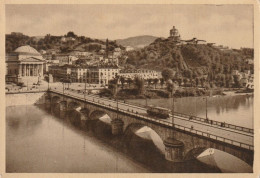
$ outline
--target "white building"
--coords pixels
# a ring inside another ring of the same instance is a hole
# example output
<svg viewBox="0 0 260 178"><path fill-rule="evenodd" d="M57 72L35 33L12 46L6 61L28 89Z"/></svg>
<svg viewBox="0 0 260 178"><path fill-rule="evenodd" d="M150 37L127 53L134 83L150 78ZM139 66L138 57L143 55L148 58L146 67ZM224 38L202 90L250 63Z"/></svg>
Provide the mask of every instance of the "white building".
<svg viewBox="0 0 260 178"><path fill-rule="evenodd" d="M55 55L54 58L54 60L58 60L59 61L59 65L62 66L68 64L66 65L71 65L75 63L75 62L78 58L74 56L65 54L58 54L60 55Z"/></svg>
<svg viewBox="0 0 260 178"><path fill-rule="evenodd" d="M6 62L7 73L6 77L6 81L11 81L17 83L22 83L20 82L27 83L37 83L41 81L43 77L43 72L44 68L43 66L45 62L45 61L39 52L33 48L27 45L28 46L22 46L18 48L12 53L7 55Z"/></svg>
<svg viewBox="0 0 260 178"><path fill-rule="evenodd" d="M121 76L125 78L126 79L128 78L135 79L133 78L138 77L146 80L149 79L155 79L155 78L159 79L163 76L161 76L161 72L153 71L155 70L141 69L124 69L126 70L121 70L119 74L119 76Z"/></svg>
<svg viewBox="0 0 260 178"><path fill-rule="evenodd" d="M124 49L127 51L131 51L135 49L134 48L130 46L128 46Z"/></svg>
<svg viewBox="0 0 260 178"><path fill-rule="evenodd" d="M89 83L96 84L100 84L107 85L110 80L114 79L118 76L119 72L119 68L115 66L116 67L111 67L107 66L109 67L94 67L88 68L88 77L87 82Z"/></svg>

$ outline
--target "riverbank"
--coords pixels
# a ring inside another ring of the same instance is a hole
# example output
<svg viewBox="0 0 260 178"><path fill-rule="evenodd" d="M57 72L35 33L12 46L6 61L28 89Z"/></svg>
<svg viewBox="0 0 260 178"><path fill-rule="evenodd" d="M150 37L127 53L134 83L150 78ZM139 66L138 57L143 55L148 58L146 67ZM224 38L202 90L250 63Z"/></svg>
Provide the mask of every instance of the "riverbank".
<svg viewBox="0 0 260 178"><path fill-rule="evenodd" d="M119 89L116 95L114 96L110 89L104 89L100 91L99 96L102 96L116 99L115 98L123 100L128 99L154 99L171 98L171 93L164 89L147 89L143 92L140 94L137 89L133 88L129 88L125 89ZM186 88L179 88L175 91L174 96L176 98L188 97L207 96L224 95L223 90L224 89L219 88L208 90L203 89L205 88L196 88L188 87Z"/></svg>

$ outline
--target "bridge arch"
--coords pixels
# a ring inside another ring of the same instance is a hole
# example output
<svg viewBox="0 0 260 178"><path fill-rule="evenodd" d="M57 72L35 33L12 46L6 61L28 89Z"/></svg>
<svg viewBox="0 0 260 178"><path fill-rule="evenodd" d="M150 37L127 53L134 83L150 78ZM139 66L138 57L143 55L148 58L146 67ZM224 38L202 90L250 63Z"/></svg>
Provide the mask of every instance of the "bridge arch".
<svg viewBox="0 0 260 178"><path fill-rule="evenodd" d="M73 101L68 103L68 108L69 110L73 110L81 106L80 103Z"/></svg>
<svg viewBox="0 0 260 178"><path fill-rule="evenodd" d="M110 115L110 114L102 110L95 110L89 113L89 119L92 120L100 120L106 123L111 124L112 119L113 119Z"/></svg>
<svg viewBox="0 0 260 178"><path fill-rule="evenodd" d="M51 100L51 103L54 104L60 102L61 98L58 96L53 96Z"/></svg>
<svg viewBox="0 0 260 178"><path fill-rule="evenodd" d="M165 147L163 141L163 139L154 128L151 127L141 123L131 123L131 124L127 126L124 132L123 139L124 140L126 140L130 142L133 137L136 137L144 139L147 141L149 140L149 141L153 142L154 146L160 151L160 153L164 154L165 152Z"/></svg>

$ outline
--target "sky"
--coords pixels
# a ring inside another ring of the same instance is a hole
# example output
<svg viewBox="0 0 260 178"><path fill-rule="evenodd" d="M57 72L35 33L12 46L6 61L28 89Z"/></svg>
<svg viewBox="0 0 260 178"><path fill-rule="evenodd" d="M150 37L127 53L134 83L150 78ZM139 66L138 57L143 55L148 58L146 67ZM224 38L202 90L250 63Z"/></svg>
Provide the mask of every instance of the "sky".
<svg viewBox="0 0 260 178"><path fill-rule="evenodd" d="M13 32L20 32L30 36L43 36L47 34L56 35L65 35L68 31L72 31L76 34L86 36L92 38L103 39L107 38L113 40L126 38L134 36L145 35L150 35L160 37L168 37L170 29L174 26L178 29L182 39L190 39L194 37L221 45L229 46L233 48L248 47L253 47L253 5L111 5L85 5L6 5L6 34Z"/></svg>

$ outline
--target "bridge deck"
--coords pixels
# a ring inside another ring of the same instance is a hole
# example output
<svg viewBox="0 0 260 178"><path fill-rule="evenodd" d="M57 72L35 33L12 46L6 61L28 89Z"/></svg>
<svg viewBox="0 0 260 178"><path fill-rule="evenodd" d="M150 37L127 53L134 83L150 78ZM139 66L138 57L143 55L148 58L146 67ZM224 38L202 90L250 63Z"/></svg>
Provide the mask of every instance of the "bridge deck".
<svg viewBox="0 0 260 178"><path fill-rule="evenodd" d="M178 113L174 114L174 128L179 129L199 135L223 142L240 147L250 150L254 149L253 129L250 129L238 126L232 125L233 127L229 127L221 126L218 124L212 124L200 119L194 119L190 120L188 115ZM118 102L118 110L127 114L130 114L142 119L158 123L167 127L173 127L172 120L172 116L166 120L153 118L148 115L145 107L138 106L123 102ZM53 88L51 91L58 94L65 95L77 99L92 103L115 110L117 109L117 103L115 100L111 100L107 98L99 97L95 95L86 95L84 99L84 94L68 90L63 91L57 89L53 90ZM226 125L230 125L232 124L226 124Z"/></svg>

